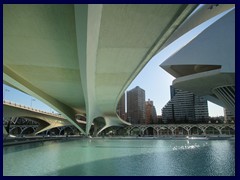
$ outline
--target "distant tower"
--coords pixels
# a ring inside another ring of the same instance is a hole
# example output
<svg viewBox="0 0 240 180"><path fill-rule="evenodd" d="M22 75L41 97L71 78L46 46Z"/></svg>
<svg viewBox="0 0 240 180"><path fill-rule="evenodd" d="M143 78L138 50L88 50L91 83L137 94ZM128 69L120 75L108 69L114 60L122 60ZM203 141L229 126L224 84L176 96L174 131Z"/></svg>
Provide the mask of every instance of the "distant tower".
<svg viewBox="0 0 240 180"><path fill-rule="evenodd" d="M127 119L130 123L135 124L144 124L145 122L145 90L142 89L138 86L135 87L135 88L127 92Z"/></svg>
<svg viewBox="0 0 240 180"><path fill-rule="evenodd" d="M147 100L145 104L146 108L146 119L145 123L148 124L157 124L157 116L155 106L153 105L153 101L149 101L151 100L149 98L148 101Z"/></svg>
<svg viewBox="0 0 240 180"><path fill-rule="evenodd" d="M126 120L125 109L125 91L124 93L121 97L118 103L117 109L117 113L119 116L120 117L124 120Z"/></svg>

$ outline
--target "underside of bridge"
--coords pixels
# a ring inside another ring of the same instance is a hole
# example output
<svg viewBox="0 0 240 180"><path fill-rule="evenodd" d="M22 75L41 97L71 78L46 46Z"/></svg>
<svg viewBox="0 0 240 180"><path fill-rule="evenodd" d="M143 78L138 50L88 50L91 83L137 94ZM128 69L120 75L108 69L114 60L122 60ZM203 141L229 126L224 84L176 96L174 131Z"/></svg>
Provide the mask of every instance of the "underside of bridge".
<svg viewBox="0 0 240 180"><path fill-rule="evenodd" d="M202 7L192 16L188 18L198 5L194 4L178 4L138 5L125 4L119 5L58 5L26 5L4 4L3 9L3 79L5 83L39 99L60 113L71 123L87 135L94 120L100 118L104 119L104 126L97 131L100 132L111 126L130 125L116 115L117 104L122 94L148 61L158 52L179 37L201 23L233 6L234 5L221 5L209 11L210 4ZM75 116L86 114L86 132L81 128Z"/></svg>

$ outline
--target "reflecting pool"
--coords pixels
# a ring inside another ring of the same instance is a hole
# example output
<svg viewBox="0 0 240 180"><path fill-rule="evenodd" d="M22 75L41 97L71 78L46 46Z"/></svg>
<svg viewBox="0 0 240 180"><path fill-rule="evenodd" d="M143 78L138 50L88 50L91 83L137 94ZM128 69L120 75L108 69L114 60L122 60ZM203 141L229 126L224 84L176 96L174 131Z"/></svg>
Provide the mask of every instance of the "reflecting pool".
<svg viewBox="0 0 240 180"><path fill-rule="evenodd" d="M66 140L38 143L34 143L11 146L7 146L3 148L3 175L36 176L40 175L45 176L135 176L235 176L235 140L160 140L116 139L106 139L92 139Z"/></svg>

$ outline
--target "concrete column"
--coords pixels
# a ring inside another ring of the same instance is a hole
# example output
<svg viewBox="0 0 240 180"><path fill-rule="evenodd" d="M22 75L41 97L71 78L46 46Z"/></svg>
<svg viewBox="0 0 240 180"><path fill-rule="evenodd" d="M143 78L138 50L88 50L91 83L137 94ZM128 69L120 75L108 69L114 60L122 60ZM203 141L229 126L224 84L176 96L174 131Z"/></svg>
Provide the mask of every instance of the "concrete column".
<svg viewBox="0 0 240 180"><path fill-rule="evenodd" d="M19 128L21 129L20 135L22 135L23 131L28 127L23 127Z"/></svg>
<svg viewBox="0 0 240 180"><path fill-rule="evenodd" d="M95 123L94 124L94 128L93 137L96 137L97 135L99 126Z"/></svg>
<svg viewBox="0 0 240 180"><path fill-rule="evenodd" d="M65 128L61 128L59 131L59 135L61 135L61 133L64 129Z"/></svg>
<svg viewBox="0 0 240 180"><path fill-rule="evenodd" d="M206 135L206 129L203 130L203 135Z"/></svg>

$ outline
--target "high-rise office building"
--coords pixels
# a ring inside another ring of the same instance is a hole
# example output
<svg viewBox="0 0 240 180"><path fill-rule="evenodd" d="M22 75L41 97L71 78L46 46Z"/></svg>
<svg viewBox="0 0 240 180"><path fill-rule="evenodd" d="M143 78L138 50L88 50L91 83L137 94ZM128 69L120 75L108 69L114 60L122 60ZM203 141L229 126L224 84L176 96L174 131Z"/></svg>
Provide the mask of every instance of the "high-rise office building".
<svg viewBox="0 0 240 180"><path fill-rule="evenodd" d="M125 105L125 91L124 93L121 97L118 103L117 109L117 113L121 119L122 118L124 120L126 120Z"/></svg>
<svg viewBox="0 0 240 180"><path fill-rule="evenodd" d="M145 90L142 89L138 86L135 87L135 88L127 92L127 119L130 123L135 124L143 124L145 123L145 119L146 115L145 114Z"/></svg>
<svg viewBox="0 0 240 180"><path fill-rule="evenodd" d="M158 121L155 107L153 104L153 101L149 101L151 100L149 98L148 101L145 102L146 108L146 117L145 124L157 124L157 119Z"/></svg>
<svg viewBox="0 0 240 180"><path fill-rule="evenodd" d="M182 122L186 122L207 121L208 117L208 109L207 100L203 97L201 97L197 96L190 92L177 89L176 89L171 86L170 89L171 96L171 100L163 107L162 112L162 116L163 122L167 123L171 122L173 123Z"/></svg>

